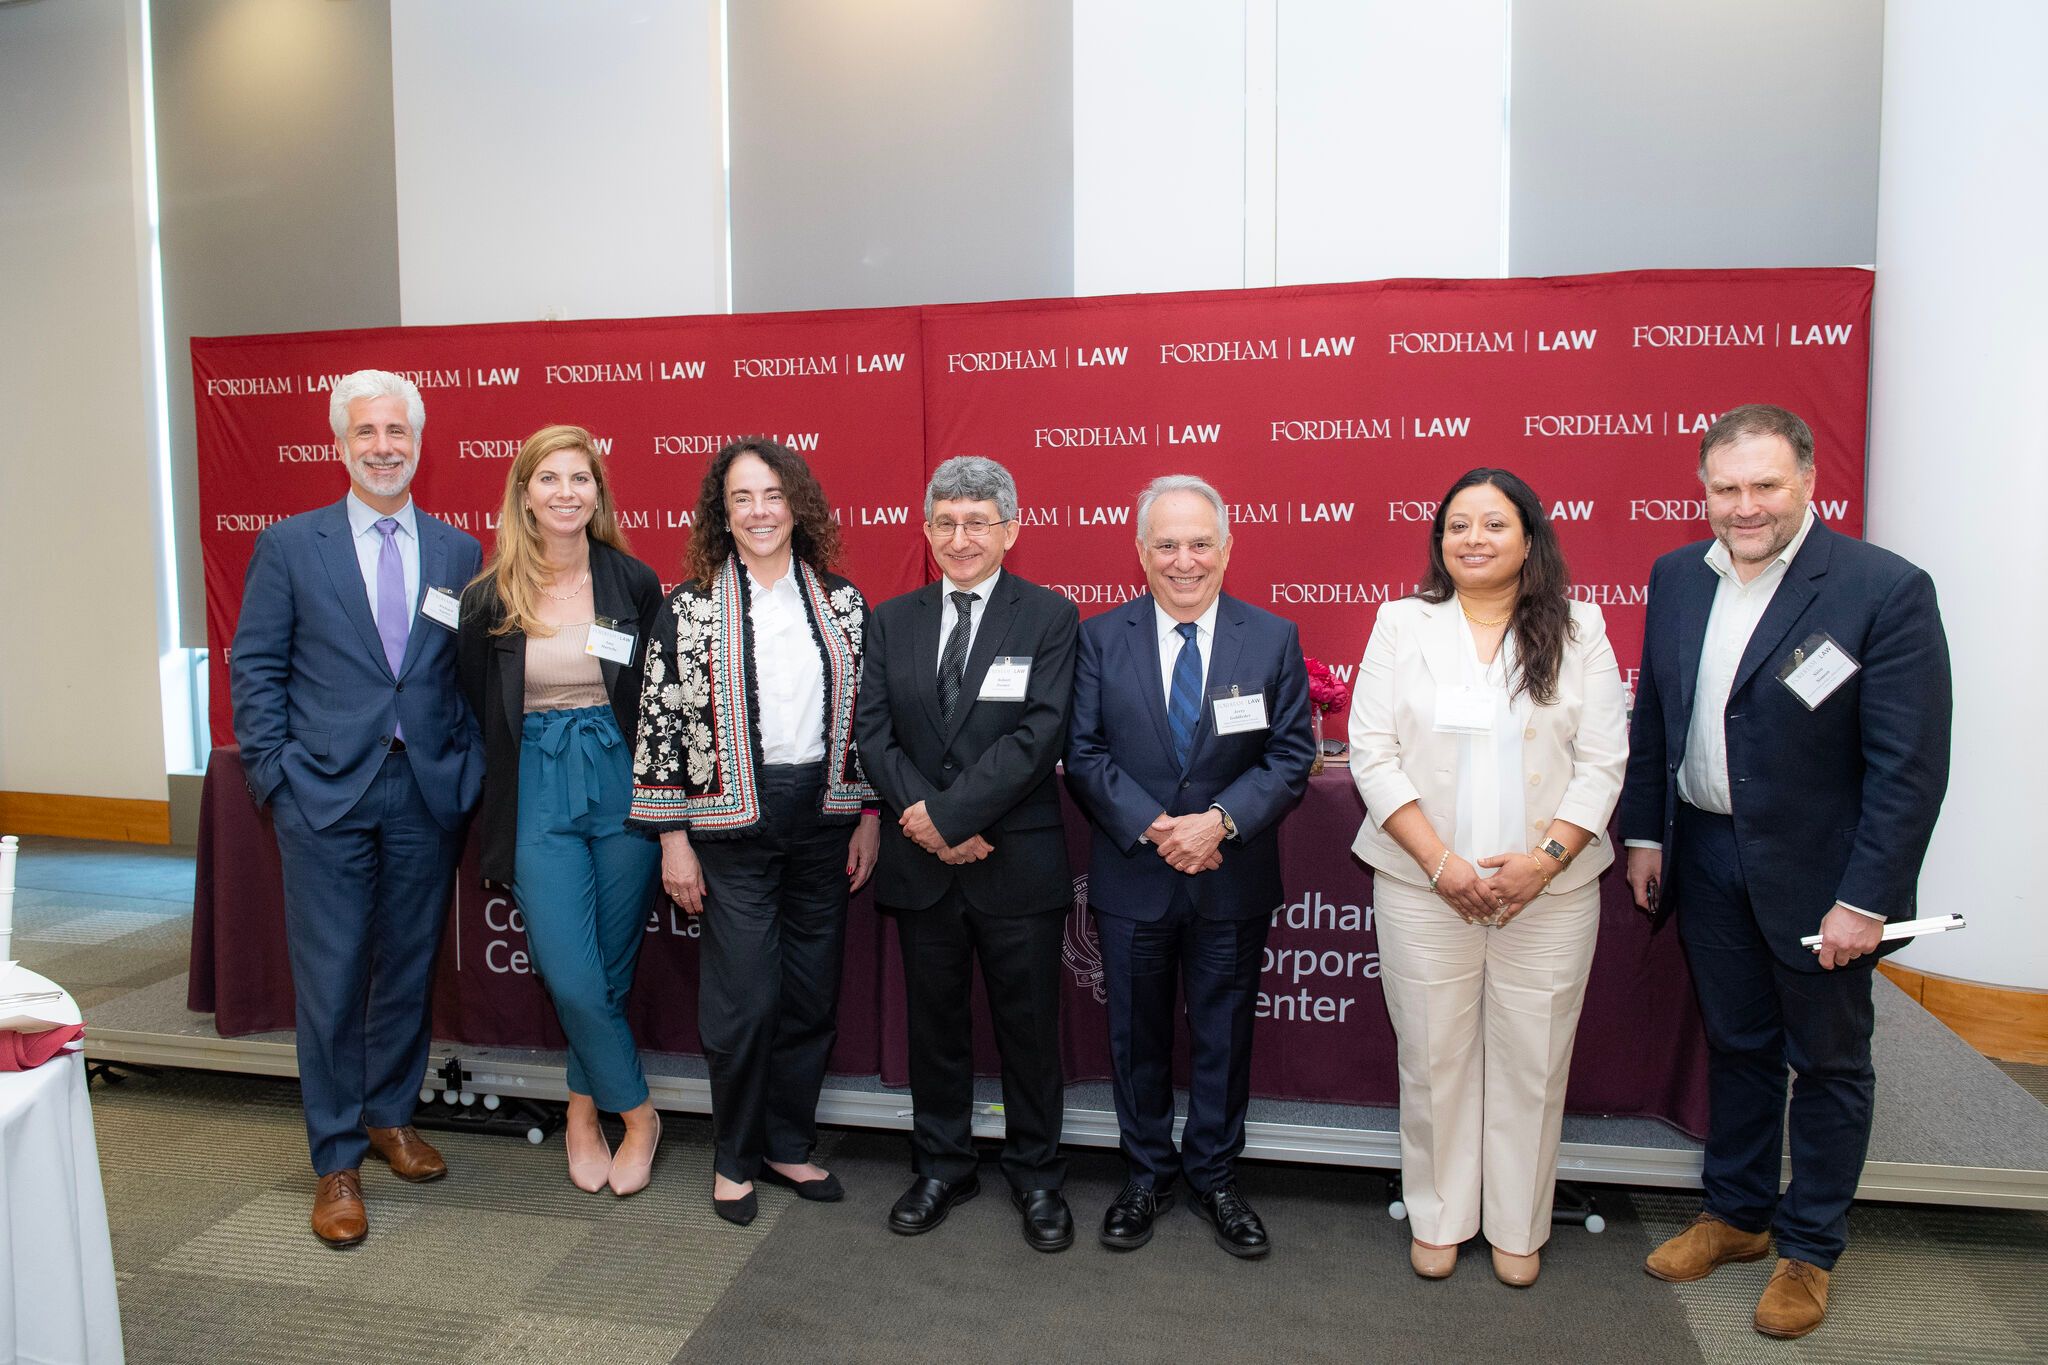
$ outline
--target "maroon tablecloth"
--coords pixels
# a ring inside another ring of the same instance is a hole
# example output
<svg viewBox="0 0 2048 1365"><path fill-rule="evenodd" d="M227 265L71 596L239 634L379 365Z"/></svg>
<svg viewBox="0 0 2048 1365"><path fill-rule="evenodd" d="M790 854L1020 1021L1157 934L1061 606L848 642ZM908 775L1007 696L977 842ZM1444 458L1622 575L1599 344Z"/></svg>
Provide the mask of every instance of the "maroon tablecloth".
<svg viewBox="0 0 2048 1365"><path fill-rule="evenodd" d="M1393 1036L1380 991L1369 872L1348 853L1363 809L1342 766L1317 777L1281 831L1289 900L1270 936L1255 1045L1253 1093L1268 1098L1393 1106L1398 1089ZM1584 1009L1567 1101L1571 1112L1659 1117L1696 1136L1705 1130L1705 1042L1676 933L1653 934L1631 904L1618 865L1603 883L1600 937ZM215 749L206 775L199 841L188 1004L212 1014L225 1037L293 1027L293 992L285 944L279 860L269 822L247 796L236 748ZM435 986L435 1037L480 1045L561 1048L563 1040L542 984L531 974L521 920L507 892L481 883L473 839L456 886ZM864 892L853 900L833 1071L908 1084L900 962L891 927ZM637 1038L650 1050L697 1053L695 924L656 892L630 1010ZM1067 924L1064 1052L1071 1080L1107 1079L1109 1063L1096 934L1083 909L1087 842L1083 820L1069 803L1068 834L1076 871L1076 907ZM993 1074L996 1059L983 1011L976 1042L984 1069Z"/></svg>

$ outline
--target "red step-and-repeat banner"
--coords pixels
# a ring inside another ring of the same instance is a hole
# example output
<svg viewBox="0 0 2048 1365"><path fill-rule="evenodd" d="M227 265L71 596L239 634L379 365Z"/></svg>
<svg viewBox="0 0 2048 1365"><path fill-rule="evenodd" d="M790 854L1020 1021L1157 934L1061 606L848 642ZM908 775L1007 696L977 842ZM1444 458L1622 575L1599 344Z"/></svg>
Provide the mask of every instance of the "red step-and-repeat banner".
<svg viewBox="0 0 2048 1365"><path fill-rule="evenodd" d="M1744 401L1775 401L1805 416L1818 438L1817 512L1838 531L1862 534L1871 273L1858 270L1666 271L1506 281L1395 281L1295 288L812 313L376 330L193 341L214 739L231 742L228 661L247 560L264 525L340 498L347 489L326 415L332 384L357 367L399 370L420 385L427 412L417 502L490 543L510 461L525 436L548 422L589 426L605 453L632 546L670 582L678 578L697 488L710 457L733 437L766 433L804 454L818 472L845 531L844 571L876 602L931 577L919 526L929 470L956 453L994 456L1017 476L1024 529L1009 565L1095 613L1143 591L1132 513L1136 493L1159 473L1198 473L1220 488L1232 512L1228 591L1300 622L1306 651L1350 675L1380 603L1407 593L1423 571L1436 499L1471 466L1507 466L1533 484L1558 528L1578 595L1603 606L1626 681L1635 677L1649 565L1659 553L1707 534L1696 468L1699 436L1718 413ZM1275 954L1335 937L1275 927ZM1350 1025L1385 1032L1377 1000ZM1340 898L1370 903L1364 870Z"/></svg>
<svg viewBox="0 0 2048 1365"><path fill-rule="evenodd" d="M991 455L1017 476L1025 528L1010 562L1020 573L1068 593L1087 616L1143 590L1131 510L1140 487L1158 473L1199 473L1220 488L1233 512L1229 591L1300 622L1307 651L1344 671L1356 664L1378 603L1407 592L1421 573L1436 499L1468 467L1507 466L1534 485L1559 529L1578 593L1603 606L1625 673L1638 655L1647 567L1661 551L1706 534L1695 463L1699 436L1715 415L1742 401L1779 401L1812 423L1819 448L1818 512L1835 529L1861 534L1871 273L1854 269L1647 272L1537 280L1417 281L884 310L375 330L193 341L214 738L232 735L226 670L247 559L263 525L343 496L326 399L339 376L367 365L404 372L419 384L429 413L415 493L421 506L490 542L510 460L525 436L550 421L587 425L604 447L635 551L674 581L703 469L724 441L767 433L801 451L818 471L845 529L845 570L874 602L920 584L930 572L919 528L923 483L938 461L962 452Z"/></svg>

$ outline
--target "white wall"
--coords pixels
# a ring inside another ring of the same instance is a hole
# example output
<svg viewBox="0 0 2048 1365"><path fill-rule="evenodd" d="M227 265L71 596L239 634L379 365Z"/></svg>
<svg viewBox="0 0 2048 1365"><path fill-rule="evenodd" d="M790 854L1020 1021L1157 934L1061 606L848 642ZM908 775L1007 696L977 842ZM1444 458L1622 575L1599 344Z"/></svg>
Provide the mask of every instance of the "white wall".
<svg viewBox="0 0 2048 1365"><path fill-rule="evenodd" d="M1505 0L1450 0L1430 6L1392 0L1075 0L1074 11L1075 292L1081 294L1245 287L1420 275L1495 276L1501 273L1508 5Z"/></svg>
<svg viewBox="0 0 2048 1365"><path fill-rule="evenodd" d="M159 636L149 336L139 108L140 24L133 0L76 0L0 8L0 293L0 410L8 414L6 449L0 460L0 535L7 585L0 622L0 790L163 800L166 784L158 672Z"/></svg>
<svg viewBox="0 0 2048 1365"><path fill-rule="evenodd" d="M1868 536L1924 566L1935 579L1952 653L1956 696L1952 780L1921 885L1925 913L1963 912L1972 928L1912 945L1897 957L1902 966L1993 984L2048 989L2048 903L2039 874L2048 732L2039 722L2048 658L2040 585L2048 579L2048 543L2039 512L2048 444L2042 417L2048 346L2040 321L2048 309L2048 259L2041 250L2040 226L2048 217L2048 89L2038 61L2048 49L2048 9L2034 0L1986 0L1966 7L1921 0L1891 0L1886 9Z"/></svg>
<svg viewBox="0 0 2048 1365"><path fill-rule="evenodd" d="M552 0L408 0L391 8L401 312L405 325L707 313L725 309L724 187L716 0L587 0L570 6Z"/></svg>

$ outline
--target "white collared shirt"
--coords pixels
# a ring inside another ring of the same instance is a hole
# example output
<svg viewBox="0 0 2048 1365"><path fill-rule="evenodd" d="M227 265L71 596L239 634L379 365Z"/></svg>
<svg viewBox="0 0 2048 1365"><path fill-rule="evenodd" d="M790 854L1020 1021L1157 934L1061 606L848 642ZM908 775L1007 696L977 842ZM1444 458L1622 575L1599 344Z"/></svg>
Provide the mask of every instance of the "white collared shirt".
<svg viewBox="0 0 2048 1365"><path fill-rule="evenodd" d="M763 585L749 573L750 610L764 765L816 763L824 759L824 662L816 645L802 599L793 556L786 573L773 584Z"/></svg>
<svg viewBox="0 0 2048 1365"><path fill-rule="evenodd" d="M1172 694L1172 678L1183 642L1178 630L1180 623L1170 616L1155 600L1155 630L1158 636L1162 693L1170 714ZM1206 677L1208 664L1213 651L1214 630L1220 599L1219 594L1196 620L1197 631L1195 641L1202 667L1202 688L1198 689L1198 699L1206 696Z"/></svg>
<svg viewBox="0 0 2048 1365"><path fill-rule="evenodd" d="M1000 566L986 578L969 588L958 588L949 579L941 583L940 606L941 615L939 645L934 665L935 672L945 656L947 643L956 627L958 609L951 596L955 592L967 592L975 597L970 610L968 649L970 654L994 587L1001 576Z"/></svg>
<svg viewBox="0 0 2048 1365"><path fill-rule="evenodd" d="M1745 584L1737 577L1728 548L1717 536L1709 546L1703 559L1719 579L1703 641L1685 755L1677 776L1679 797L1695 808L1724 815L1733 814L1727 767L1725 714L1737 669L1755 630L1814 524L1815 514L1809 504L1798 532L1777 556Z"/></svg>
<svg viewBox="0 0 2048 1365"><path fill-rule="evenodd" d="M385 516L362 501L352 487L345 502L355 552L373 620L383 626L379 618L378 567L382 551L383 537L375 524ZM415 505L409 497L404 506L390 516L399 523L394 538L401 560L409 618L420 597L420 552Z"/></svg>

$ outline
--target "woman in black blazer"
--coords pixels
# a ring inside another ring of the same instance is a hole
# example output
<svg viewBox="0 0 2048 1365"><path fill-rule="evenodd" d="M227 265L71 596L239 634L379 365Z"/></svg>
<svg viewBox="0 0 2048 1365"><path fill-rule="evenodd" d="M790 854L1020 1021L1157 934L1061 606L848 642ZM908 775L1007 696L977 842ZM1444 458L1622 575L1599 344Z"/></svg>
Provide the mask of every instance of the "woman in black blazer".
<svg viewBox="0 0 2048 1365"><path fill-rule="evenodd" d="M567 1151L571 1180L583 1190L633 1194L646 1185L661 1128L624 1014L660 855L657 842L625 824L633 789L631 748L637 719L645 642L664 601L655 571L627 553L604 468L588 430L559 424L541 429L524 443L510 470L494 549L460 604L458 678L484 730L486 763L480 812L483 875L511 888L524 919L534 963L550 992L569 1043ZM597 1121L600 1109L621 1114L627 1135L614 1158Z"/></svg>

